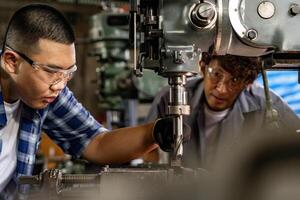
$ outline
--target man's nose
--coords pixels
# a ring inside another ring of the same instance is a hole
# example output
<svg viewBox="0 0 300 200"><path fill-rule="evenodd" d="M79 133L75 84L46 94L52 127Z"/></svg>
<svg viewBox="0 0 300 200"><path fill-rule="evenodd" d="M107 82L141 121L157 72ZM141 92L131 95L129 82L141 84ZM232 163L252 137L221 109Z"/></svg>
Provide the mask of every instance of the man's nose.
<svg viewBox="0 0 300 200"><path fill-rule="evenodd" d="M62 78L62 79L54 84L51 85L50 88L55 91L59 91L63 90L66 85L68 81L66 78Z"/></svg>
<svg viewBox="0 0 300 200"><path fill-rule="evenodd" d="M216 88L216 90L220 93L227 93L228 91L227 85L225 79L224 78L218 82Z"/></svg>

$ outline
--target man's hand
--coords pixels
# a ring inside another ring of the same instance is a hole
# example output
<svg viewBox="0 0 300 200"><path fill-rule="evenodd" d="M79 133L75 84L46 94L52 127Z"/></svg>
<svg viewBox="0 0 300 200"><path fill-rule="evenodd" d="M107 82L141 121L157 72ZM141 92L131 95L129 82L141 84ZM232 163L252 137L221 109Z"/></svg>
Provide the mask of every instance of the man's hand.
<svg viewBox="0 0 300 200"><path fill-rule="evenodd" d="M168 152L172 152L174 148L175 144L174 133L174 117L170 116L167 117L158 119L157 119L154 126L153 130L153 134L155 141L160 147L163 151ZM184 141L189 140L191 129L188 125L184 123L183 125Z"/></svg>
<svg viewBox="0 0 300 200"><path fill-rule="evenodd" d="M173 151L174 147L173 125L173 118L171 117L167 117L165 118L161 118L156 120L153 130L153 135L156 142L160 147L163 151L169 152Z"/></svg>

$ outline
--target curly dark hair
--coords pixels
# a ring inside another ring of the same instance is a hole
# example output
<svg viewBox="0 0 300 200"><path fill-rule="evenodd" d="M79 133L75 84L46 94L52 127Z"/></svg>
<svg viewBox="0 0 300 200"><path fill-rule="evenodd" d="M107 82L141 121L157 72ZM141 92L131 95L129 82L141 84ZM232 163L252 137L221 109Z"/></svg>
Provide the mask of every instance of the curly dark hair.
<svg viewBox="0 0 300 200"><path fill-rule="evenodd" d="M240 77L246 81L247 82L252 83L257 77L260 72L261 66L261 62L259 58L257 57L249 57L226 54L228 55L212 55L208 53L204 53L203 52L201 61L202 61L207 65L213 60L218 60L221 67L232 75L236 77Z"/></svg>

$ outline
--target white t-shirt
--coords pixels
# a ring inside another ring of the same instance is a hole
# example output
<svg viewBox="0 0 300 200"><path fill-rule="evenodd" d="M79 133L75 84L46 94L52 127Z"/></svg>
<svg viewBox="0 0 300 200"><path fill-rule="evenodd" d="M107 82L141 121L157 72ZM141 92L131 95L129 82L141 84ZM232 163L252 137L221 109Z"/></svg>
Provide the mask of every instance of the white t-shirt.
<svg viewBox="0 0 300 200"><path fill-rule="evenodd" d="M16 102L11 104L4 102L5 110L7 119L7 123L5 127L4 128L0 130L0 137L2 140L2 149L0 155L0 192L3 190L10 180L15 170L17 162L17 137L19 128L21 111L20 100Z"/></svg>
<svg viewBox="0 0 300 200"><path fill-rule="evenodd" d="M205 115L205 135L207 139L211 133L215 131L218 127L218 123L224 119L228 113L229 112L229 108L225 110L221 111L215 111L211 110L205 103L204 111Z"/></svg>

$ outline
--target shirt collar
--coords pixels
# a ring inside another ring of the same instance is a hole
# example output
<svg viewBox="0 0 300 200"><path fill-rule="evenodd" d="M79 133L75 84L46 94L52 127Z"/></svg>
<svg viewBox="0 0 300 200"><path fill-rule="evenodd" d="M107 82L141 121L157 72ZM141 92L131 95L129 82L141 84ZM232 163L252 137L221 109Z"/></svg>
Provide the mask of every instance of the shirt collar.
<svg viewBox="0 0 300 200"><path fill-rule="evenodd" d="M260 100L256 97L260 95L261 94L257 94L257 85L252 85L250 86L244 90L242 92L239 96L236 103L239 105L242 113L248 113L262 109L262 106Z"/></svg>
<svg viewBox="0 0 300 200"><path fill-rule="evenodd" d="M3 92L2 94L1 84L0 86L0 127L2 127L6 125L7 121L5 110L4 105Z"/></svg>

